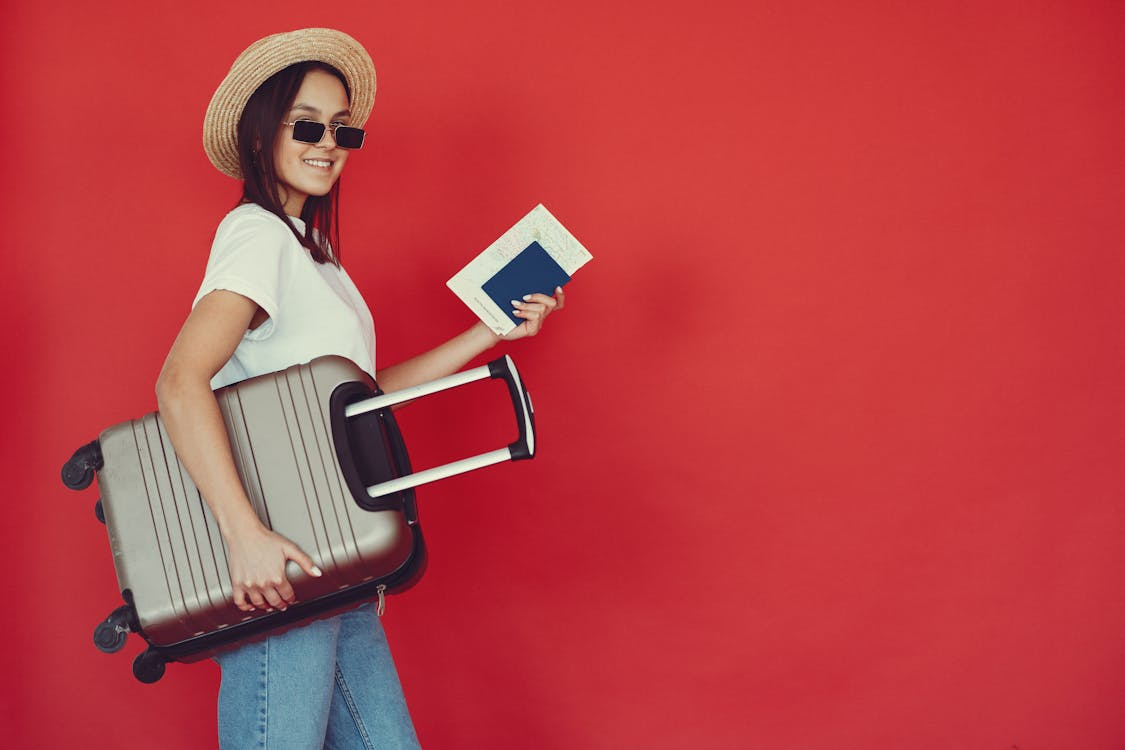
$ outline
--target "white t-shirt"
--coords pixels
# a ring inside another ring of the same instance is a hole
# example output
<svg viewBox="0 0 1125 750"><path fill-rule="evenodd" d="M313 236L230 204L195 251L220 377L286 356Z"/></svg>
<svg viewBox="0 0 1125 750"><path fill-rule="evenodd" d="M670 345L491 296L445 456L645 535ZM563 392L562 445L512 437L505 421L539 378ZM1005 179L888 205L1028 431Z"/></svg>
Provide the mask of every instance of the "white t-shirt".
<svg viewBox="0 0 1125 750"><path fill-rule="evenodd" d="M370 310L345 270L330 263L318 264L278 217L255 204L242 204L226 215L217 230L202 284L192 306L210 292L219 289L232 291L255 301L270 317L256 329L247 331L232 356L211 381L212 389L309 361L321 355L339 355L351 360L374 378L375 336ZM304 233L304 221L290 217L295 226Z"/></svg>

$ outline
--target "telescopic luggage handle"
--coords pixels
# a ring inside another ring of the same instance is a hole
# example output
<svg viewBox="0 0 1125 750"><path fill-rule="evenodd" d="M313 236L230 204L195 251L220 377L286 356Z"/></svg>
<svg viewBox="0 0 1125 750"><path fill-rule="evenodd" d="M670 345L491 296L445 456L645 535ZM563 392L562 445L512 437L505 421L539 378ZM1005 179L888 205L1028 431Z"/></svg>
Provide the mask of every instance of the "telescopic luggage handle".
<svg viewBox="0 0 1125 750"><path fill-rule="evenodd" d="M530 459L534 456L535 446L534 415L529 395L510 356L505 355L484 365L412 387L352 403L345 408L345 417L350 418L369 412L388 408L394 405L435 393L485 379L502 379L506 382L516 415L519 429L519 438L506 447L367 487L367 493L373 499L415 487L419 485L510 460Z"/></svg>

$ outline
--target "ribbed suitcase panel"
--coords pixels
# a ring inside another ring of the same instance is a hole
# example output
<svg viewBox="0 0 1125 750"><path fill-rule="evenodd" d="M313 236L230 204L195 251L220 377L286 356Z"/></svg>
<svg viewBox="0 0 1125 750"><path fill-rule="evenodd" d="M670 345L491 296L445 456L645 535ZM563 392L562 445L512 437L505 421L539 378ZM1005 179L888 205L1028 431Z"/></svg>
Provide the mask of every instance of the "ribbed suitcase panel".
<svg viewBox="0 0 1125 750"><path fill-rule="evenodd" d="M159 417L152 415L143 420L145 432L152 442L153 466L160 466L168 472L169 500L165 505L169 510L167 517L168 535L171 541L172 557L178 580L170 582L170 588L174 590L178 581L181 598L177 608L181 611L180 624L187 631L203 631L207 626L214 627L218 625L210 615L215 607L208 592L204 570L204 555L199 546L195 520L190 513L192 505L198 506L201 500L197 489L180 465Z"/></svg>
<svg viewBox="0 0 1125 750"><path fill-rule="evenodd" d="M330 491L324 467L310 460L310 443L314 457L320 456L315 444L319 438L299 413L308 410L303 394L295 394L283 373L235 391L223 393L224 410L228 415L238 468L249 496L264 523L293 541L329 569L347 566L346 539L342 538L338 525L320 511L318 497ZM271 504L266 498L276 498Z"/></svg>
<svg viewBox="0 0 1125 750"><path fill-rule="evenodd" d="M401 514L366 511L356 503L349 490L336 460L329 406L331 392L341 380L355 380L364 378L363 373L352 363L341 360L336 364L342 369L335 373L331 367L290 370L286 374L291 383L299 377L305 396L306 416L313 435L317 436L320 463L329 477L328 492L318 495L318 506L323 516L332 522L326 524L336 529L347 556L346 569L340 569L338 589L357 584L390 574L409 557L413 545L412 536ZM353 372L349 378L342 375L349 368Z"/></svg>
<svg viewBox="0 0 1125 750"><path fill-rule="evenodd" d="M188 473L175 455L162 422L157 415L155 421L161 432L164 462L168 469L178 515L180 533L187 563L186 572L181 567L180 583L183 590L192 592L190 597L185 594L185 604L189 615L183 623L184 629L194 635L226 626L237 620L226 610L231 591L226 554L217 525Z"/></svg>
<svg viewBox="0 0 1125 750"><path fill-rule="evenodd" d="M413 541L400 513L370 513L357 506L337 465L329 406L332 392L341 383L366 378L359 368L343 359L335 358L310 366L295 367L224 392L220 398L239 464L240 474L263 520L314 557L326 575L321 579L309 579L302 574L290 577L316 595L347 587L389 573L408 557Z"/></svg>
<svg viewBox="0 0 1125 750"><path fill-rule="evenodd" d="M172 602L180 598L178 592L171 589L168 570L174 567L169 555L166 529L156 475L142 427L138 441L138 420L108 429L99 439L106 464L98 478L120 587L132 592L143 627L152 623L179 619Z"/></svg>
<svg viewBox="0 0 1125 750"><path fill-rule="evenodd" d="M332 556L337 572L333 577L338 588L344 588L363 580L365 556L357 540L356 532L347 513L347 505L354 505L338 468L332 441L331 420L326 406L327 398L321 398L314 374L310 368L286 372L285 383L293 399L295 426L301 435L310 478L315 491L308 496L310 515L319 515L332 543Z"/></svg>
<svg viewBox="0 0 1125 750"><path fill-rule="evenodd" d="M198 493L177 462L167 462L172 450L156 415L150 415L104 432L101 440L106 466L99 477L109 534L121 588L131 590L141 625L156 642L170 642L219 624L205 614L214 609L213 599L222 599L221 592L208 592L204 563L197 541L198 523L206 523L200 512L194 520L190 513L191 501L200 502Z"/></svg>
<svg viewBox="0 0 1125 750"><path fill-rule="evenodd" d="M357 556L354 536L349 529L341 525L334 509L333 494L340 489L332 457L326 462L322 452L322 443L328 440L330 449L330 426L316 420L317 410L310 405L308 390L316 398L315 385L311 377L303 377L304 373L289 371L276 381L278 392L285 398L283 413L294 450L293 464L299 467L305 491L303 508L311 523L323 531L323 546L319 547L338 587L348 585L347 576Z"/></svg>
<svg viewBox="0 0 1125 750"><path fill-rule="evenodd" d="M330 395L338 384L367 377L353 364L337 357L311 367L301 366L216 392L236 467L253 507L263 521L310 554L325 573L321 579L288 570L299 600L309 600L392 572L411 555L413 537L399 512L367 512L355 503L337 464L329 408ZM175 454L158 415L153 414L107 429L100 438L105 464L98 477L120 585L132 591L138 617L150 641L167 646L266 613L245 614L234 607L225 545L209 508Z"/></svg>
<svg viewBox="0 0 1125 750"><path fill-rule="evenodd" d="M168 600L162 608L159 603L146 607L149 615L138 615L154 640L160 638L172 642L229 624L233 620L229 613L223 612L230 590L226 556L220 540L217 559L212 537L218 530L197 489L173 452L170 441L158 416L148 415L134 423L139 455L152 484L148 494L150 515L156 532L158 554L162 560ZM169 618L167 609L174 613L174 618Z"/></svg>
<svg viewBox="0 0 1125 750"><path fill-rule="evenodd" d="M192 588L188 563L174 488L171 481L171 474L164 458L160 431L154 417L150 416L134 422L134 434L146 484L149 488L149 515L155 530L168 599L157 610L169 610L176 621L184 623L189 615L189 609L198 609L198 603Z"/></svg>

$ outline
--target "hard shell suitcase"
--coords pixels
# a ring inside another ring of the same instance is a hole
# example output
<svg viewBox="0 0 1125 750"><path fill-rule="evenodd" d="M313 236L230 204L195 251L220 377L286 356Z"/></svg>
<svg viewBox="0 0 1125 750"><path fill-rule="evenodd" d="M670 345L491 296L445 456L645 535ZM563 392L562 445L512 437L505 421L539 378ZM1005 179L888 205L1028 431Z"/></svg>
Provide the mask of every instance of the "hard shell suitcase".
<svg viewBox="0 0 1125 750"><path fill-rule="evenodd" d="M207 505L173 451L158 412L107 428L97 440L79 449L62 468L63 483L74 490L89 486L96 471L101 497L94 510L107 527L123 604L95 629L94 644L106 653L121 649L129 632L138 632L150 645L134 660L133 674L144 683L160 679L167 661L196 661L234 644L310 619L326 617L373 598L382 606L384 594L408 589L420 576L427 560L413 490L418 485L503 461L532 458L535 446L534 420L529 397L510 357L396 393L382 394L370 377L351 361L331 355L216 390L237 470L253 506L265 525L292 540L314 559L324 576L312 579L291 561L286 571L298 599L284 611L245 613L234 606L224 543ZM520 437L507 447L414 474L390 406L486 378L505 379L517 416Z"/></svg>

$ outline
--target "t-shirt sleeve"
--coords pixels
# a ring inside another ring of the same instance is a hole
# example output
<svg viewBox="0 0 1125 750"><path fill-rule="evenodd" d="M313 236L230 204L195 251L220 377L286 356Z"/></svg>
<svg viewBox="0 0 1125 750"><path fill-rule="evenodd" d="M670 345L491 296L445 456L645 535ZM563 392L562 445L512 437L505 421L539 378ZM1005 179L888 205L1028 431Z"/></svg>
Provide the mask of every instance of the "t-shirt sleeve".
<svg viewBox="0 0 1125 750"><path fill-rule="evenodd" d="M260 306L270 318L256 329L247 331L246 338L252 340L263 340L272 334L288 275L286 259L292 255L290 231L274 217L248 213L229 215L218 227L202 284L192 304L193 309L205 295L217 290L226 290L245 296Z"/></svg>

